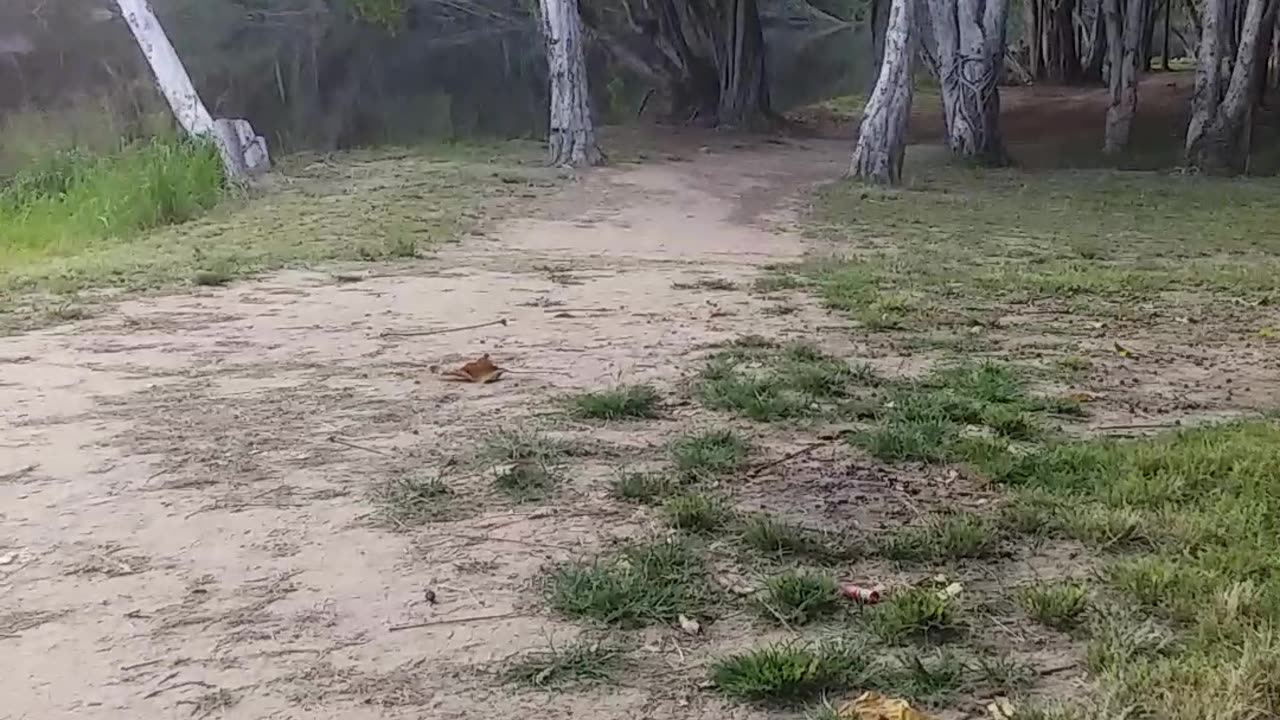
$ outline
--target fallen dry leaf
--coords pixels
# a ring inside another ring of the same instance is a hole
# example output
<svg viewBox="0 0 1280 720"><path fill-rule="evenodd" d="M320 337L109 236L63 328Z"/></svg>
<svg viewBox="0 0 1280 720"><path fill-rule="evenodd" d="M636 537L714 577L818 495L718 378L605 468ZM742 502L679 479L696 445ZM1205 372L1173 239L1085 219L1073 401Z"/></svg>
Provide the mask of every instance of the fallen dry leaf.
<svg viewBox="0 0 1280 720"><path fill-rule="evenodd" d="M1137 356L1133 351L1123 346L1117 342L1113 342L1115 352L1122 357L1129 358L1136 358Z"/></svg>
<svg viewBox="0 0 1280 720"><path fill-rule="evenodd" d="M1007 697L999 697L985 707L993 720L1013 720L1017 714L1017 709Z"/></svg>
<svg viewBox="0 0 1280 720"><path fill-rule="evenodd" d="M494 364L487 353L480 358L469 362L457 369L451 370L437 370L443 379L483 384L498 381L507 370Z"/></svg>
<svg viewBox="0 0 1280 720"><path fill-rule="evenodd" d="M905 700L887 697L875 692L867 691L856 699L841 706L838 711L838 717L842 720L934 720L931 717L915 709Z"/></svg>

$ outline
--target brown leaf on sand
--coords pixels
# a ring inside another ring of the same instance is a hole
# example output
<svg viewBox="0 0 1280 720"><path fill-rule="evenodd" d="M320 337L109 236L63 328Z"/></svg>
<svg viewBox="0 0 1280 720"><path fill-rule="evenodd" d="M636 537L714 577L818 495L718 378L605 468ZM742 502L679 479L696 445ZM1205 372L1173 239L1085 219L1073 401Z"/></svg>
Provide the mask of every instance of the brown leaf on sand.
<svg viewBox="0 0 1280 720"><path fill-rule="evenodd" d="M498 381L507 370L496 365L487 353L480 358L469 362L456 369L442 370L437 367L431 368L443 378L447 380L484 384Z"/></svg>
<svg viewBox="0 0 1280 720"><path fill-rule="evenodd" d="M487 353L480 358L469 362L456 369L445 369L438 365L432 365L428 368L431 373L439 376L444 380L485 384L498 381L508 370L498 366L492 362L490 357Z"/></svg>

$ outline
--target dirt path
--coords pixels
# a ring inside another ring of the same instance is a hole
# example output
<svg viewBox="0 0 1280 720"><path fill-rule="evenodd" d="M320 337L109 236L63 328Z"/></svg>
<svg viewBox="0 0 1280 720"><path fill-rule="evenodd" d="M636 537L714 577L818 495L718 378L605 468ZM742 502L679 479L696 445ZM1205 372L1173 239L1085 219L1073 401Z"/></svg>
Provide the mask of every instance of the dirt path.
<svg viewBox="0 0 1280 720"><path fill-rule="evenodd" d="M555 695L509 690L491 676L505 658L574 633L540 609L531 583L548 562L582 555L612 538L640 531L645 521L604 497L609 467L657 448L694 410L640 430L578 427L557 415L556 399L569 390L627 381L673 388L704 345L750 332L800 338L823 319L813 308L772 315L770 302L706 280L751 281L761 264L795 258L804 251L784 200L814 181L838 175L846 147L812 142L693 154L694 159L598 172L558 196L543 218L511 222L492 238L469 240L416 267L343 283L326 273L296 272L195 294L124 302L96 319L0 340L0 652L7 660L0 682L0 718L371 717L729 717L742 715L695 688L703 676L654 630L650 652L676 681ZM369 492L390 477L433 469L490 431L535 425L598 443L610 451L589 458L552 502L520 506L497 500L473 478L473 518L397 533L374 524ZM452 365L486 352L516 372L497 385L458 386L431 376L428 365ZM430 336L383 337L381 333L473 324L497 319L510 325ZM400 631L391 627L433 620L459 622Z"/></svg>

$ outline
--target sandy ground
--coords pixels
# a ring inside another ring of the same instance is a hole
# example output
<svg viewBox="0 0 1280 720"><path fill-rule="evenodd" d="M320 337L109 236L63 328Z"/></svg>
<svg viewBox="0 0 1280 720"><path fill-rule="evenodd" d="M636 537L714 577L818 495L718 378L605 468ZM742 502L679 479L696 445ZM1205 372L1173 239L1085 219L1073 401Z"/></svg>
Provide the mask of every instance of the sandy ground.
<svg viewBox="0 0 1280 720"><path fill-rule="evenodd" d="M758 147L591 173L562 193L542 217L510 222L488 237L447 248L428 261L341 283L329 273L295 272L194 294L126 301L94 319L0 340L0 656L0 718L256 718L491 717L511 714L593 718L743 717L756 712L727 706L696 686L703 676L658 629L645 648L661 671L653 683L574 694L515 693L491 677L505 658L575 633L542 611L532 583L546 563L588 553L609 539L643 530L644 521L604 498L605 460L590 459L556 500L533 507L496 502L477 487L474 518L398 533L373 523L369 491L390 476L435 469L489 431L557 423L555 399L569 390L632 380L673 388L706 344L750 333L802 338L827 319L811 307L785 316L768 313L769 301L742 292L672 287L712 278L749 281L763 264L797 258L805 250L785 201L811 183L839 175L847 149L842 143L806 142ZM620 457L654 450L680 423L664 422L642 430L555 427L610 446ZM460 363L485 352L514 372L496 385L466 386L442 382L427 367ZM509 324L429 336L386 335L501 320ZM394 626L436 620L452 623L395 631Z"/></svg>

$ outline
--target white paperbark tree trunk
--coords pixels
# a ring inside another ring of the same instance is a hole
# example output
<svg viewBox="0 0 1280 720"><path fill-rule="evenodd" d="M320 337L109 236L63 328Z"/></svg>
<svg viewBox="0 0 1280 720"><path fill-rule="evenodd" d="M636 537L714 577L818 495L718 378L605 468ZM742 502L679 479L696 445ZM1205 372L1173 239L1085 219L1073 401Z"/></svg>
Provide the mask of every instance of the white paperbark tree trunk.
<svg viewBox="0 0 1280 720"><path fill-rule="evenodd" d="M912 97L912 83L913 33L916 25L914 15L915 0L892 0L884 38L884 48L877 80L863 113L859 135L852 158L849 173L851 177L883 185L900 183Z"/></svg>
<svg viewBox="0 0 1280 720"><path fill-rule="evenodd" d="M1103 0L1110 66L1108 81L1110 95L1106 121L1103 152L1111 155L1120 152L1128 143L1137 106L1137 93L1141 40L1145 22L1144 3L1140 0Z"/></svg>
<svg viewBox="0 0 1280 720"><path fill-rule="evenodd" d="M1231 174L1243 172L1247 169L1254 85L1259 68L1257 49L1264 21L1270 21L1274 3L1267 0L1249 0L1234 60L1229 69L1226 62L1228 53L1227 33L1231 33L1226 0L1208 0L1203 11L1201 39L1197 60L1196 80L1185 148L1187 164L1206 173Z"/></svg>
<svg viewBox="0 0 1280 720"><path fill-rule="evenodd" d="M254 133L251 126L244 120L215 120L199 96L182 62L147 0L115 0L154 74L157 86L167 101L178 122L190 136L210 139L217 146L229 178L240 179L267 169L269 162L265 140Z"/></svg>
<svg viewBox="0 0 1280 720"><path fill-rule="evenodd" d="M550 107L549 146L550 162L557 166L581 167L602 164L605 159L598 145L592 119L585 61L581 20L576 0L540 0L543 32L546 45L550 79Z"/></svg>
<svg viewBox="0 0 1280 720"><path fill-rule="evenodd" d="M930 9L937 43L948 148L956 155L987 164L1005 164L1008 160L999 126L1000 103L998 85L1006 47L1007 0L930 0Z"/></svg>

